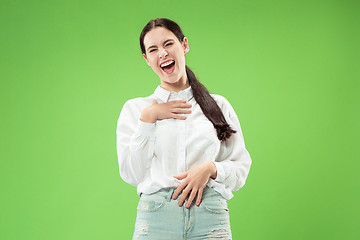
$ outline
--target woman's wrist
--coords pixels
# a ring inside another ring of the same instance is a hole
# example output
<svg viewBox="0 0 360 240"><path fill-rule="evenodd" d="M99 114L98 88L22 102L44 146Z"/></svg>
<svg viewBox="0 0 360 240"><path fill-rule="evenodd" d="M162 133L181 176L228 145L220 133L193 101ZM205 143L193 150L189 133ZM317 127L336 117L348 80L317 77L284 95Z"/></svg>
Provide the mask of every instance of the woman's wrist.
<svg viewBox="0 0 360 240"><path fill-rule="evenodd" d="M141 121L151 123L155 123L157 119L151 111L150 109L146 108L142 111L142 113L140 119Z"/></svg>
<svg viewBox="0 0 360 240"><path fill-rule="evenodd" d="M209 167L210 165L210 178L215 179L216 179L217 175L217 169L215 164L213 163L215 162L209 161L210 162Z"/></svg>

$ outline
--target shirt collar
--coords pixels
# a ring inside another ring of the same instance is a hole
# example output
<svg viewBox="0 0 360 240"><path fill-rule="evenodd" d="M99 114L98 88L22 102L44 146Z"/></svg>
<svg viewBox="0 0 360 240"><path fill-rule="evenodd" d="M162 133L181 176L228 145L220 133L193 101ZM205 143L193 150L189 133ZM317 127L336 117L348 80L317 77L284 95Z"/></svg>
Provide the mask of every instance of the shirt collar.
<svg viewBox="0 0 360 240"><path fill-rule="evenodd" d="M160 99L164 102L167 102L169 99L170 95L177 95L182 96L183 99L189 101L193 96L191 85L187 88L178 92L173 91L169 91L163 88L162 88L159 84L155 90L154 94Z"/></svg>

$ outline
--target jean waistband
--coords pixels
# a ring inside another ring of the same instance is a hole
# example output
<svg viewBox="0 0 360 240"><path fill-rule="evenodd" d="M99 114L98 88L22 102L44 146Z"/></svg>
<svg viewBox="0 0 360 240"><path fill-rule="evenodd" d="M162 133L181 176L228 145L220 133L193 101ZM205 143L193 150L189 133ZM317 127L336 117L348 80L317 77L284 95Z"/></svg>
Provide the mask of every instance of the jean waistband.
<svg viewBox="0 0 360 240"><path fill-rule="evenodd" d="M171 187L167 188L163 188L154 193L148 194L141 193L140 196L141 197L142 195L151 196L163 197L168 201L170 201L176 189L175 187ZM202 197L203 198L212 196L216 195L220 195L220 196L222 195L212 188L210 188L206 186L203 190ZM181 193L180 194L181 196Z"/></svg>

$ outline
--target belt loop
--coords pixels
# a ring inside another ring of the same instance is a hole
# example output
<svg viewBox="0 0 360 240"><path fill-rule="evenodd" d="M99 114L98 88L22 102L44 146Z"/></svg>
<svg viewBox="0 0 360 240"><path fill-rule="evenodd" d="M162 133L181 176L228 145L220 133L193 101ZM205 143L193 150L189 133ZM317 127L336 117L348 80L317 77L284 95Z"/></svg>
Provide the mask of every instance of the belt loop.
<svg viewBox="0 0 360 240"><path fill-rule="evenodd" d="M170 202L173 194L175 190L175 188L170 188L166 198L168 202Z"/></svg>

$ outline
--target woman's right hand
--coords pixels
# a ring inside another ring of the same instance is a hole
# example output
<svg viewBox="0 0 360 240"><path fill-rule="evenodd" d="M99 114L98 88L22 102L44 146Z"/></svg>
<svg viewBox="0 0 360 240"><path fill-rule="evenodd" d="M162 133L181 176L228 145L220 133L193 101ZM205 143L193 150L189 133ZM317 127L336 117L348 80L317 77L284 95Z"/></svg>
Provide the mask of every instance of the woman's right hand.
<svg viewBox="0 0 360 240"><path fill-rule="evenodd" d="M172 101L164 103L158 103L157 100L153 100L153 104L143 110L141 115L140 120L144 122L153 123L159 120L170 118L185 120L188 117L180 115L181 114L188 114L192 111L186 108L191 108L191 104L187 104L185 100L180 100Z"/></svg>

